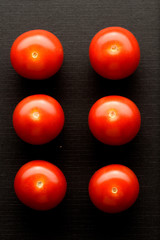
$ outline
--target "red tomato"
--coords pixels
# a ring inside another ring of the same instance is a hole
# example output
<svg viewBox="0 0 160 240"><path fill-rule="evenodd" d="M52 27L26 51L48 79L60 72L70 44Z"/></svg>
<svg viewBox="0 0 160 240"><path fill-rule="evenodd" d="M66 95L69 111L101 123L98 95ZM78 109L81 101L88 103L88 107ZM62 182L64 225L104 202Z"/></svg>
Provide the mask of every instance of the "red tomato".
<svg viewBox="0 0 160 240"><path fill-rule="evenodd" d="M16 107L13 114L13 125L16 132L19 137L23 140L28 143L37 145L46 143L54 139L61 131L64 125L64 114L63 110L61 106L55 99L51 97L46 95L38 94L39 95L34 95L24 98Z"/></svg>
<svg viewBox="0 0 160 240"><path fill-rule="evenodd" d="M21 202L22 202L29 207L30 207L37 210L48 210L57 206L63 199L65 195L67 187L67 183L65 177L60 169L54 165L46 161L39 160L35 160L27 163L20 168L16 175L14 183L14 188L17 196Z"/></svg>
<svg viewBox="0 0 160 240"><path fill-rule="evenodd" d="M26 32L19 36L14 42L12 46L10 56L13 67L17 73L26 78L31 79L39 79L39 80L48 78L55 74L60 68L63 62L63 48L58 38L53 34L47 31L43 30L32 30L27 32Z"/></svg>
<svg viewBox="0 0 160 240"><path fill-rule="evenodd" d="M94 174L91 178L89 185L89 195L91 200L96 207L101 210L108 213L117 213L125 210L129 208L136 200L138 196L139 192L139 183L137 178L133 171L127 167L122 165L114 164L112 165L106 166L100 169L94 173Z"/></svg>
<svg viewBox="0 0 160 240"><path fill-rule="evenodd" d="M112 145L121 145L127 143L133 139L139 131L141 122L141 118L140 113L136 105L130 100L124 97L118 96L108 96L100 99L93 105L89 113L88 121L90 129L92 133L97 139L105 144Z"/></svg>
<svg viewBox="0 0 160 240"><path fill-rule="evenodd" d="M93 38L90 45L89 52L89 56L91 64L94 70L100 75L105 78L115 80L125 78L132 74L135 71L139 64L140 58L140 50L139 45L136 39L132 33L125 29L120 27L108 27L98 32Z"/></svg>

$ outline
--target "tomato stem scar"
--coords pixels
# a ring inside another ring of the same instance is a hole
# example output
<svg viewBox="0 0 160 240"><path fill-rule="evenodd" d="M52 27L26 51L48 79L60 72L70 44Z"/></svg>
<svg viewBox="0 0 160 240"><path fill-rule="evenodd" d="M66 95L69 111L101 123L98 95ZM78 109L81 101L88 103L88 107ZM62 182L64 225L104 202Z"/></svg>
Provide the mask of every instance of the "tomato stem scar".
<svg viewBox="0 0 160 240"><path fill-rule="evenodd" d="M37 183L37 187L40 188L44 187L43 186L43 182L39 181Z"/></svg>
<svg viewBox="0 0 160 240"><path fill-rule="evenodd" d="M117 45L112 45L111 48L112 51L118 51L118 49Z"/></svg>
<svg viewBox="0 0 160 240"><path fill-rule="evenodd" d="M37 119L39 118L39 113L38 112L34 112L33 115L34 118Z"/></svg>
<svg viewBox="0 0 160 240"><path fill-rule="evenodd" d="M112 193L117 193L118 191L119 190L115 187L112 188Z"/></svg>
<svg viewBox="0 0 160 240"><path fill-rule="evenodd" d="M108 115L109 115L110 118L115 118L116 117L116 113L113 109L112 111L110 111Z"/></svg>
<svg viewBox="0 0 160 240"><path fill-rule="evenodd" d="M38 57L38 53L36 52L32 52L32 56L33 58L37 58Z"/></svg>

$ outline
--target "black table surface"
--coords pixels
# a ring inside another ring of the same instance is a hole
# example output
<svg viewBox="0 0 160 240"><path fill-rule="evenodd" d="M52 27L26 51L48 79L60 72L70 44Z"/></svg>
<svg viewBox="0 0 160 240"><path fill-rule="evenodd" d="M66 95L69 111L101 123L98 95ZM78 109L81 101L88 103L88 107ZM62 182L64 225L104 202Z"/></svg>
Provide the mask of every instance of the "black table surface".
<svg viewBox="0 0 160 240"><path fill-rule="evenodd" d="M160 33L159 16L160 8L158 0L118 0L37 0L0 0L0 226L1 240L48 240L53 239L62 240L107 240L156 240L160 239L160 163L159 159L160 115L159 93L160 89ZM131 77L120 81L111 81L103 79L94 72L89 63L88 50L90 42L95 33L108 26L122 26L133 32L139 42L141 51L141 60L138 69ZM46 29L55 34L62 42L65 56L62 68L56 75L46 81L33 81L24 79L17 75L10 63L10 48L16 37L22 33L32 29ZM94 139L89 130L87 120L89 109L96 100L104 96L113 94L128 97L136 103L141 111L142 119L141 129L137 137L127 145L116 147L105 146ZM16 135L12 126L12 113L17 103L26 96L43 92L54 97L63 105L66 119L64 130L57 139L43 146L32 146L21 141ZM48 160L61 168L67 178L68 190L64 201L55 209L45 212L34 211L21 204L14 193L13 184L15 174L22 165L31 160L37 159ZM132 169L139 178L140 186L140 195L133 207L123 213L112 215L101 212L94 207L88 198L88 182L93 173L101 167L113 163L124 164Z"/></svg>

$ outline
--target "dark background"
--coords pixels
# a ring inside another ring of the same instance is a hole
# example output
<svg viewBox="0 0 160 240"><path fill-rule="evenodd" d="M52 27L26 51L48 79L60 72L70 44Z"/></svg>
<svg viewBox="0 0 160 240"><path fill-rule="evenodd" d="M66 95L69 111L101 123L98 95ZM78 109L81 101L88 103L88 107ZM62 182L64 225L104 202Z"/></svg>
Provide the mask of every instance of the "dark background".
<svg viewBox="0 0 160 240"><path fill-rule="evenodd" d="M158 240L160 236L160 174L159 149L160 123L159 117L160 111L159 97L160 93L160 35L159 12L160 8L158 0L130 0L126 1L110 0L27 0L0 0L0 206L0 216L1 240L48 240L52 239L59 240L107 240ZM141 50L141 60L137 71L130 77L121 81L111 81L103 79L94 72L89 63L88 50L90 42L95 33L103 28L116 25L124 27L133 32L139 42ZM64 63L60 71L51 79L43 81L34 81L23 79L17 75L11 65L9 56L11 46L16 37L26 31L39 28L48 30L55 34L61 41L64 48ZM122 95L131 99L138 105L142 116L142 125L138 136L129 144L118 147L111 147L103 145L93 138L88 128L87 118L90 107L97 99L110 94ZM22 165L31 160L37 159L48 160L61 168L67 178L68 186L67 194L64 200L57 208L47 212L37 212L26 207L19 202L14 192L13 185L15 174ZM32 146L21 141L16 135L12 126L12 113L17 103L25 97L37 93L43 93L55 97L63 106L66 119L64 130L58 138L50 143L43 146ZM113 163L119 163L130 167L138 176L141 188L139 198L133 207L123 213L115 215L104 214L96 209L89 200L88 193L88 183L92 174L101 167Z"/></svg>

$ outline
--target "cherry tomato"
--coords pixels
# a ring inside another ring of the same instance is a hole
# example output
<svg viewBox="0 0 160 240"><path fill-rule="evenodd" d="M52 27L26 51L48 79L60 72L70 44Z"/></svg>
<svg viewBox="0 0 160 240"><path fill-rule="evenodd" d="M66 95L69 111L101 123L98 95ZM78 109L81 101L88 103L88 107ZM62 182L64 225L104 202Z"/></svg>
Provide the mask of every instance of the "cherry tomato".
<svg viewBox="0 0 160 240"><path fill-rule="evenodd" d="M116 80L128 77L130 75L135 71L139 64L140 58L140 50L139 45L136 39L133 34L129 31L123 28L119 27L108 27L98 32L93 38L90 45L89 52L89 56L91 64L94 70L100 75L105 78Z"/></svg>
<svg viewBox="0 0 160 240"><path fill-rule="evenodd" d="M20 201L29 207L38 210L48 210L57 206L63 199L65 195L67 187L67 183L64 175L60 169L54 165L46 161L39 160L35 160L27 163L21 167L17 173L15 178L14 185L15 192Z"/></svg>
<svg viewBox="0 0 160 240"><path fill-rule="evenodd" d="M129 208L136 200L138 196L139 192L139 183L137 178L133 171L127 167L122 165L116 164L112 164L114 165L109 165L102 168L95 172L93 176L91 178L89 185L89 195L91 200L96 207L101 210L108 213L117 213L125 210Z"/></svg>
<svg viewBox="0 0 160 240"><path fill-rule="evenodd" d="M88 119L89 127L92 133L97 139L105 144L112 145L121 145L127 143L133 139L137 134L140 128L141 120L140 112L135 104L130 100L124 97L118 96L108 96L100 99L92 106L89 115Z"/></svg>
<svg viewBox="0 0 160 240"><path fill-rule="evenodd" d="M47 31L43 30L33 30L26 32L19 36L14 42L11 48L10 56L12 65L16 72L20 75L26 78L39 80L48 78L55 74L60 68L63 62L63 48L58 38L53 34Z"/></svg>
<svg viewBox="0 0 160 240"><path fill-rule="evenodd" d="M46 95L38 94L39 95L34 95L24 98L16 107L13 114L13 125L16 132L19 137L23 140L28 143L37 145L46 143L54 139L61 131L63 127L64 123L64 114L63 110L61 106L55 99L51 97Z"/></svg>

